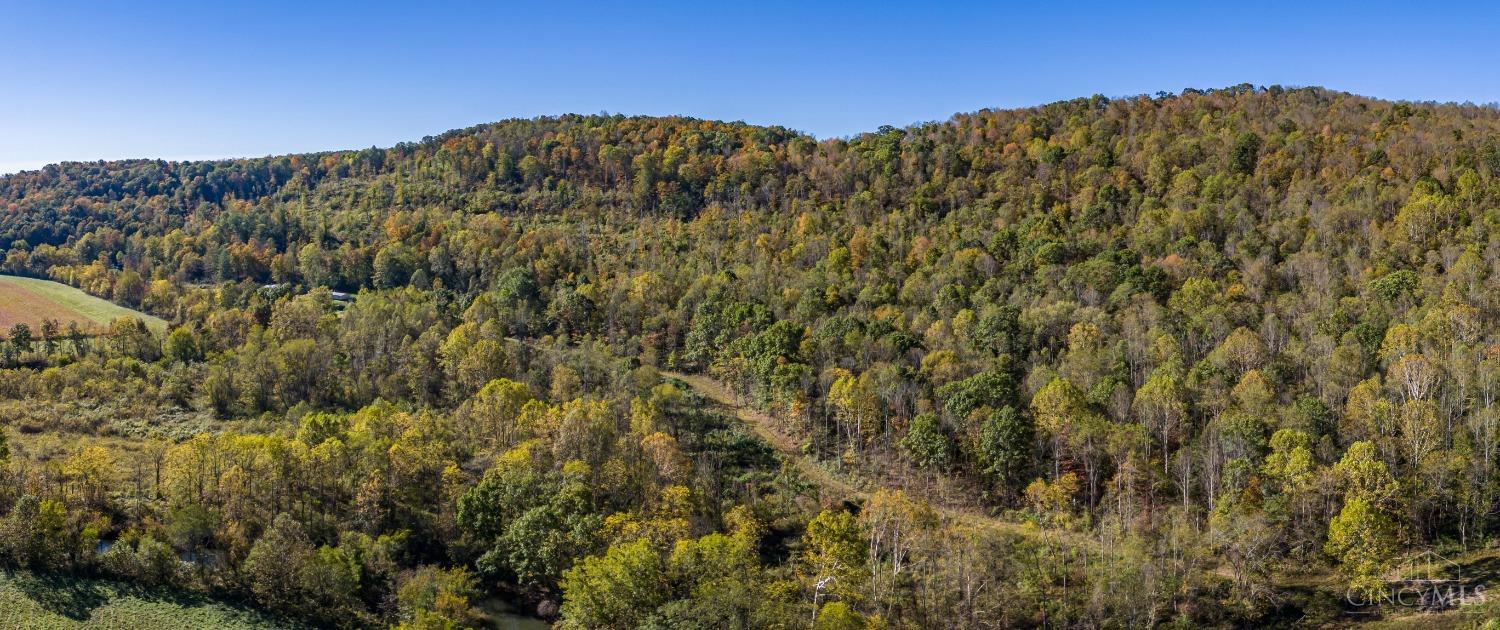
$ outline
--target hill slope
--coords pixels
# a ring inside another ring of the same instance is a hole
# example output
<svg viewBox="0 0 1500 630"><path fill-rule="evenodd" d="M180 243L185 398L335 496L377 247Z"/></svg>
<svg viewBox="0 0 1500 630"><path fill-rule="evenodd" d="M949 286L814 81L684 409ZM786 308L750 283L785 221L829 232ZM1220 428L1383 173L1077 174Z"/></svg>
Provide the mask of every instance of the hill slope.
<svg viewBox="0 0 1500 630"><path fill-rule="evenodd" d="M164 320L129 309L87 294L75 288L56 282L17 276L0 276L0 330L8 330L17 323L26 323L34 333L39 333L45 320L55 320L65 331L69 323L76 323L84 332L97 332L106 329L111 321L121 316L142 319L150 329L163 334L167 325Z"/></svg>
<svg viewBox="0 0 1500 630"><path fill-rule="evenodd" d="M42 409L106 404L138 419L210 412L227 423L220 436L118 449L113 477L97 451L26 453L2 508L40 492L79 519L99 514L229 559L220 579L298 615L341 611L371 622L430 612L437 592L515 595L580 626L783 624L828 612L830 624L871 619L894 626L1242 624L1367 613L1342 597L1348 587L1377 593L1405 554L1488 544L1500 517L1500 112L1491 107L1387 102L1318 88L1240 87L1152 97L1088 98L821 141L786 129L671 117L565 116L482 125L390 148L211 162L68 163L0 179L0 271L64 280L93 295L120 295L172 324L167 343L125 334L40 371L18 363L0 377L0 391ZM727 429L663 373L755 408L743 413L792 464L773 474L766 440ZM307 571L359 566L353 578L255 590L255 575L285 585L254 547L299 549ZM857 500L831 506L801 476ZM416 579L400 612L381 604ZM1018 526L979 528L969 514ZM726 574L748 590L717 588ZM645 604L615 607L621 592Z"/></svg>

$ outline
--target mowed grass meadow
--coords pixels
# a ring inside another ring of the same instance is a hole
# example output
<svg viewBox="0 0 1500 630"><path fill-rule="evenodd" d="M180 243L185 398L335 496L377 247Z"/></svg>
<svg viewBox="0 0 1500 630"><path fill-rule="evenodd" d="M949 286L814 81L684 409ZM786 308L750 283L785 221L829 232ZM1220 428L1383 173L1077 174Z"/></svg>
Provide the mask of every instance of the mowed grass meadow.
<svg viewBox="0 0 1500 630"><path fill-rule="evenodd" d="M106 328L111 321L123 315L142 319L154 332L163 333L168 324L163 320L90 295L76 288L56 282L19 276L0 275L0 333L18 323L27 323L37 335L43 319L55 319L65 330L69 322L77 322L82 329L88 332L99 332Z"/></svg>
<svg viewBox="0 0 1500 630"><path fill-rule="evenodd" d="M295 624L246 608L191 593L141 588L113 581L61 576L48 576L9 570L0 572L0 628L61 629L106 628L110 629L213 628L256 630L263 629L300 627Z"/></svg>

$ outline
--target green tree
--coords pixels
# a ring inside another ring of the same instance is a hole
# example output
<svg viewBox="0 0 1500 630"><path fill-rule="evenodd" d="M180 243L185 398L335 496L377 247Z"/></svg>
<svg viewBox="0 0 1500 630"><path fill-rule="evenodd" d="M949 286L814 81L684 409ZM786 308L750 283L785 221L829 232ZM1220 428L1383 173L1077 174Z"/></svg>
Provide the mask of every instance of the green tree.
<svg viewBox="0 0 1500 630"><path fill-rule="evenodd" d="M307 612L310 604L305 598L302 579L303 570L314 560L315 551L301 525L286 513L276 517L270 528L254 544L244 562L244 572L249 587L259 601L270 608L297 614Z"/></svg>
<svg viewBox="0 0 1500 630"><path fill-rule="evenodd" d="M922 466L939 470L945 470L953 463L954 443L944 430L938 417L933 414L920 414L911 420L907 435L901 441L901 445L912 459Z"/></svg>
<svg viewBox="0 0 1500 630"><path fill-rule="evenodd" d="M111 321L107 334L110 350L117 355L126 356L149 362L154 361L161 356L161 346L158 339L141 319L128 316L120 316Z"/></svg>
<svg viewBox="0 0 1500 630"><path fill-rule="evenodd" d="M114 301L132 306L139 306L146 294L146 283L139 273L132 270L126 270L120 273L114 285L112 296Z"/></svg>
<svg viewBox="0 0 1500 630"><path fill-rule="evenodd" d="M670 599L667 565L662 556L645 538L610 547L603 555L584 558L565 573L562 583L563 592L562 617L567 627L632 629L639 627L659 607Z"/></svg>
<svg viewBox="0 0 1500 630"><path fill-rule="evenodd" d="M748 629L768 626L787 621L784 608L769 588L769 577L761 567L755 546L755 538L742 532L731 534L710 534L699 539L678 541L669 557L669 572L679 598L663 607L659 614L660 621L671 627L736 628Z"/></svg>
<svg viewBox="0 0 1500 630"><path fill-rule="evenodd" d="M1254 174L1262 142L1260 136L1252 132L1243 132L1235 141L1231 154L1231 164L1233 171L1243 174Z"/></svg>
<svg viewBox="0 0 1500 630"><path fill-rule="evenodd" d="M985 467L985 472L993 477L997 483L1013 492L1019 490L1019 485L1025 478L1032 464L1032 450L1035 438L1035 428L1031 420L1009 405L997 411L986 414L980 426L979 445L980 461Z"/></svg>
<svg viewBox="0 0 1500 630"><path fill-rule="evenodd" d="M815 608L820 597L825 599L832 596L858 602L870 577L866 566L868 544L856 518L847 512L825 510L817 515L808 525L803 537L802 563L814 587Z"/></svg>
<svg viewBox="0 0 1500 630"><path fill-rule="evenodd" d="M190 328L183 326L175 329L168 335L164 345L164 355L170 362L187 363L202 360L202 354L196 336Z"/></svg>
<svg viewBox="0 0 1500 630"><path fill-rule="evenodd" d="M402 577L396 593L396 599L401 628L414 630L431 628L478 627L483 617L481 612L472 605L471 601L479 595L477 580L464 568L445 569L425 564Z"/></svg>
<svg viewBox="0 0 1500 630"><path fill-rule="evenodd" d="M953 420L966 420L972 412L982 407L998 409L1015 404L1016 396L1016 384L1013 376L1003 371L988 371L942 386L937 392L939 398L943 401L944 409Z"/></svg>
<svg viewBox="0 0 1500 630"><path fill-rule="evenodd" d="M1397 528L1394 522L1365 497L1349 496L1339 514L1330 523L1325 551L1339 561L1350 590L1369 597L1378 595L1386 588L1382 577L1397 549Z"/></svg>
<svg viewBox="0 0 1500 630"><path fill-rule="evenodd" d="M1068 381L1060 377L1055 377L1034 395L1031 402L1032 413L1038 427L1043 429L1052 438L1054 457L1054 478L1059 477L1063 458L1063 448L1072 432L1081 424L1086 424L1088 420L1085 416L1092 414L1082 393Z"/></svg>
<svg viewBox="0 0 1500 630"><path fill-rule="evenodd" d="M860 615L843 602L831 602L819 608L813 626L814 630L861 630L867 627L866 620Z"/></svg>
<svg viewBox="0 0 1500 630"><path fill-rule="evenodd" d="M1155 429L1160 438L1164 473L1169 474L1169 459L1166 454L1170 451L1171 435L1178 430L1185 421L1187 412L1184 394L1175 374L1172 366L1164 366L1152 372L1146 383L1136 391L1133 406L1137 414L1147 426Z"/></svg>
<svg viewBox="0 0 1500 630"><path fill-rule="evenodd" d="M29 352L34 341L34 337L30 327L26 322L16 322L10 329L7 336L10 342L18 354Z"/></svg>
<svg viewBox="0 0 1500 630"><path fill-rule="evenodd" d="M1381 579L1395 553L1401 537L1401 531L1395 516L1399 500L1399 486L1383 462L1377 459L1373 443L1356 441L1332 470L1345 494L1344 504L1340 512L1330 523L1325 551L1339 561L1351 589L1366 595L1374 595L1385 586Z"/></svg>

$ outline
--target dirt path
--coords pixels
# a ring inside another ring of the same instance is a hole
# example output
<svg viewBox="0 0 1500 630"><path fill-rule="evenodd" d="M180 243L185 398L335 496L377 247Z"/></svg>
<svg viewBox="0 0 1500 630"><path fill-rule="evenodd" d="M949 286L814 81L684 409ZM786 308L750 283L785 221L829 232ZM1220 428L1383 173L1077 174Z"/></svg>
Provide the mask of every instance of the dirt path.
<svg viewBox="0 0 1500 630"><path fill-rule="evenodd" d="M661 372L665 376L685 382L697 392L729 409L761 438L778 450L796 467L801 474L820 489L831 496L821 497L824 501L848 499L865 500L869 494L836 476L811 458L801 453L799 444L791 437L781 432L774 419L769 415L739 402L737 397L724 385L709 377L675 372Z"/></svg>
<svg viewBox="0 0 1500 630"><path fill-rule="evenodd" d="M819 498L825 502L843 500L866 500L870 493L835 475L811 457L801 452L799 442L782 432L772 416L739 401L738 397L725 385L707 376L667 371L661 371L663 376L682 381L699 393L731 411L760 437L779 451L795 466L802 475L827 495ZM975 527L991 528L1029 537L1047 534L1033 527L985 514L981 509L971 506L932 504L932 509L953 522ZM1093 545L1093 539L1075 532L1052 531L1051 536L1064 538L1072 544Z"/></svg>

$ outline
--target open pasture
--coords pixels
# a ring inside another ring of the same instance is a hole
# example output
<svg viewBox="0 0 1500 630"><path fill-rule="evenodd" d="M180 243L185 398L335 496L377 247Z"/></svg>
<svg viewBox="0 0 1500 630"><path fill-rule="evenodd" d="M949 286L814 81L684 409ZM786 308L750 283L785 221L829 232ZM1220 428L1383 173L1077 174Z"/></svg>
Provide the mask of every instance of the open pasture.
<svg viewBox="0 0 1500 630"><path fill-rule="evenodd" d="M52 281L16 276L0 275L0 334L17 323L27 323L35 334L40 334L40 327L44 319L55 319L64 330L70 322L76 322L84 331L93 333L103 331L113 319L123 315L143 319L151 329L159 333L166 329L165 321L88 294L76 288Z"/></svg>

